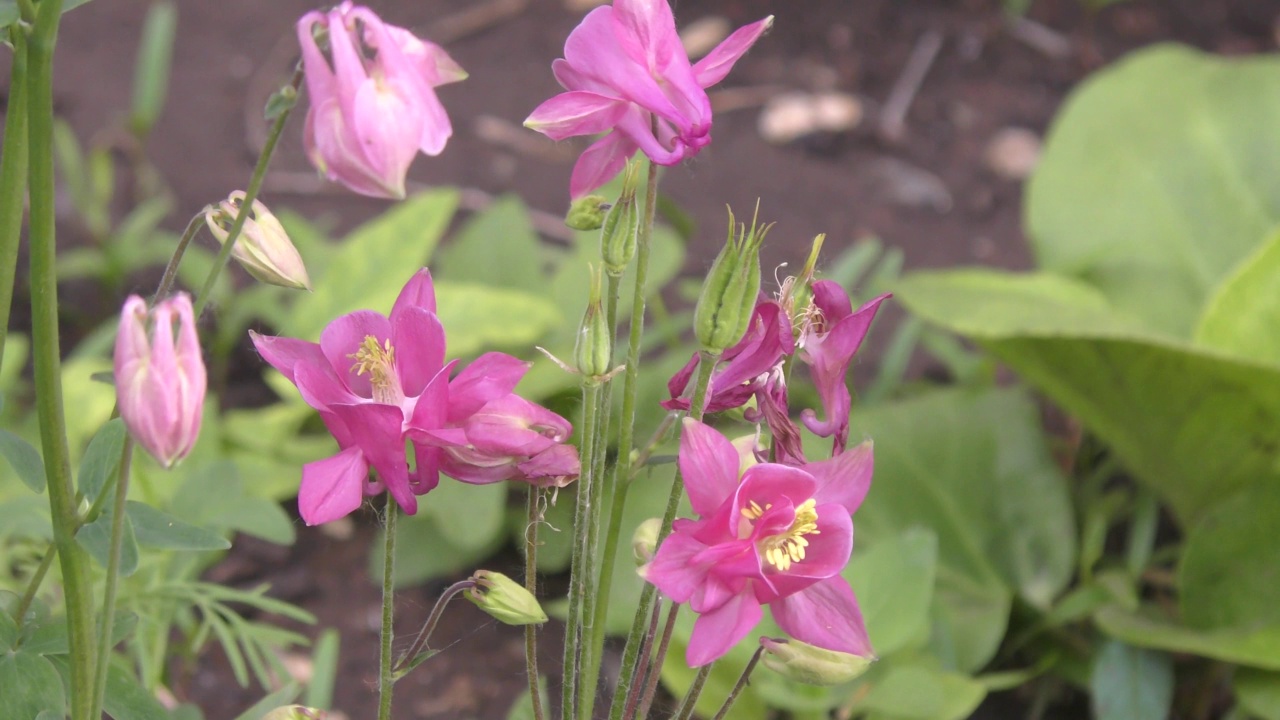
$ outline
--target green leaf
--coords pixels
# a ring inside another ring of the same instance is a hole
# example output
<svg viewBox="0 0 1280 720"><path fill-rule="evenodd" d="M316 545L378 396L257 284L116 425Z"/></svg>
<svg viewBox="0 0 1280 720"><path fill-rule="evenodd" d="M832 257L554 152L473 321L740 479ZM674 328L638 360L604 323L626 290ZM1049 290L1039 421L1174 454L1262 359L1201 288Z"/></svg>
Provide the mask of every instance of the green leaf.
<svg viewBox="0 0 1280 720"><path fill-rule="evenodd" d="M177 21L177 7L170 1L152 3L145 19L135 67L133 86L133 98L129 123L136 136L145 137L157 120L163 108L168 88L171 60Z"/></svg>
<svg viewBox="0 0 1280 720"><path fill-rule="evenodd" d="M433 271L451 282L468 282L515 290L522 290L535 294L544 294L548 287L547 256L530 221L528 210L518 196L507 194L470 219L442 249L433 261Z"/></svg>
<svg viewBox="0 0 1280 720"><path fill-rule="evenodd" d="M69 654L69 642L65 616L53 616L44 619L37 625L23 644L24 651L42 655L54 656ZM131 636L138 625L139 617L134 612L120 611L115 614L112 627L112 644L118 644Z"/></svg>
<svg viewBox="0 0 1280 720"><path fill-rule="evenodd" d="M437 314L441 322L448 330L449 353L452 357L474 355L486 348L495 346L511 348L531 346L564 321L560 311L546 298L526 292L502 289L482 284L442 282L435 283L437 298Z"/></svg>
<svg viewBox="0 0 1280 720"><path fill-rule="evenodd" d="M321 293L299 294L280 334L307 339L317 339L324 326L340 315L364 308L387 314L403 286L427 261L452 218L458 203L458 193L451 189L441 189L414 195L350 233L332 257L323 273L315 277L315 285L326 289Z"/></svg>
<svg viewBox="0 0 1280 720"><path fill-rule="evenodd" d="M0 653L6 652L12 647L13 643L17 640L19 628L7 608L0 610Z"/></svg>
<svg viewBox="0 0 1280 720"><path fill-rule="evenodd" d="M986 689L982 684L966 676L938 670L922 665L898 665L888 667L878 682L868 682L870 689L854 706L857 710L874 713L881 713L899 720L958 720L969 717L986 695Z"/></svg>
<svg viewBox="0 0 1280 720"><path fill-rule="evenodd" d="M1168 717L1172 702L1174 681L1172 661L1167 654L1128 645L1112 640L1104 645L1096 660L1091 679L1092 703L1096 720L1164 720Z"/></svg>
<svg viewBox="0 0 1280 720"><path fill-rule="evenodd" d="M127 501L127 512L134 525L139 544L144 546L165 549L191 551L224 550L230 548L230 543L222 536L209 530L186 523L168 514L137 501Z"/></svg>
<svg viewBox="0 0 1280 720"><path fill-rule="evenodd" d="M1280 232L1274 234L1221 285L1201 316L1194 338L1195 345L1226 351L1239 357L1280 366L1280 334L1274 330L1280 326Z"/></svg>
<svg viewBox="0 0 1280 720"><path fill-rule="evenodd" d="M103 425L91 440L81 460L77 477L79 491L89 502L93 502L110 477L117 473L127 432L121 419L116 418Z"/></svg>
<svg viewBox="0 0 1280 720"><path fill-rule="evenodd" d="M436 519L424 511L414 516L402 517L398 521L394 580L396 587L401 588L419 584L427 580L474 569L475 564L488 557L500 548L505 538L501 532L493 535L487 544L479 545L471 537L462 539L463 547L455 543L460 539L444 532ZM384 543L383 535L379 533L378 539L371 548L369 570L371 577L381 580ZM431 497L427 495L422 502L431 502Z"/></svg>
<svg viewBox="0 0 1280 720"><path fill-rule="evenodd" d="M473 550L492 547L503 535L503 525L508 487L506 483L494 483L486 485L473 485L457 481L442 481L439 486L423 499L420 514L432 519L441 533L450 539L450 544L458 549Z"/></svg>
<svg viewBox="0 0 1280 720"><path fill-rule="evenodd" d="M1260 482L1213 507L1191 530L1187 538L1179 571L1180 598L1184 621L1191 627L1206 629L1280 624L1280 545L1275 542L1274 529L1280 526L1280 482Z"/></svg>
<svg viewBox="0 0 1280 720"><path fill-rule="evenodd" d="M299 695L300 689L297 683L289 682L279 689L269 694L237 716L234 720L261 720L262 716L272 710L290 703Z"/></svg>
<svg viewBox="0 0 1280 720"><path fill-rule="evenodd" d="M62 12L65 13L89 2L91 0L64 0L62 7Z"/></svg>
<svg viewBox="0 0 1280 720"><path fill-rule="evenodd" d="M112 508L105 508L94 522L82 526L75 534L76 542L87 551L101 567L106 568L109 563L110 540L112 517ZM139 561L139 551L133 524L127 512L122 524L119 563L120 576L129 577L136 571Z"/></svg>
<svg viewBox="0 0 1280 720"><path fill-rule="evenodd" d="M1238 668L1233 675L1233 686L1239 705L1252 714L1264 720L1280 720L1280 673L1257 670L1249 668Z"/></svg>
<svg viewBox="0 0 1280 720"><path fill-rule="evenodd" d="M122 662L112 661L108 669L104 709L110 717L125 720L171 720L171 715L157 700L153 694L143 687Z"/></svg>
<svg viewBox="0 0 1280 720"><path fill-rule="evenodd" d="M1273 477L1280 462L1280 370L1235 359L1146 333L1107 311L1107 305L1080 285L1068 293L1052 292L1056 301L1048 301L1046 287L1061 288L1071 281L1042 275L1016 275L973 270L915 274L898 284L896 297L926 319L967 336L1013 368L1107 443L1130 471L1167 501L1181 521L1192 522L1220 499L1264 477Z"/></svg>
<svg viewBox="0 0 1280 720"><path fill-rule="evenodd" d="M46 483L45 470L41 456L35 447L20 437L6 430L0 430L0 455L4 456L13 470L24 483L33 491L37 493L43 493Z"/></svg>
<svg viewBox="0 0 1280 720"><path fill-rule="evenodd" d="M33 653L20 651L16 653L7 653L0 655L0 696L4 701L4 712L7 717L18 718L34 718L42 712L49 711L56 717L62 717L65 712L65 697L62 679L54 666L45 658Z"/></svg>
<svg viewBox="0 0 1280 720"><path fill-rule="evenodd" d="M1103 292L1112 305L1164 333L1189 339L1202 307L1220 283L1280 219L1280 177L1260 158L1280 157L1280 136L1270 130L1280 124L1280 60L1273 57L1224 58L1173 45L1162 45L1133 53L1087 80L1071 95L1048 135L1041 159L1027 189L1026 224L1040 268L1083 279Z"/></svg>
<svg viewBox="0 0 1280 720"><path fill-rule="evenodd" d="M1164 650L1176 653L1187 653L1268 670L1280 670L1280 623L1254 628L1233 628L1214 630L1195 630L1163 619L1154 608L1131 612L1117 606L1108 606L1094 615L1095 622L1106 634L1135 646Z"/></svg>
<svg viewBox="0 0 1280 720"><path fill-rule="evenodd" d="M898 537L878 543L865 553L856 553L843 575L855 590L876 655L883 658L912 643L928 636L929 612L933 597L938 549L937 537L931 530L917 527L908 530Z"/></svg>
<svg viewBox="0 0 1280 720"><path fill-rule="evenodd" d="M302 703L308 707L326 709L331 707L338 666L340 647L340 634L335 628L329 628L321 632L315 643L312 655L312 672L307 684Z"/></svg>
<svg viewBox="0 0 1280 720"><path fill-rule="evenodd" d="M20 14L16 0L0 0L0 28L5 28L15 22L20 18Z"/></svg>

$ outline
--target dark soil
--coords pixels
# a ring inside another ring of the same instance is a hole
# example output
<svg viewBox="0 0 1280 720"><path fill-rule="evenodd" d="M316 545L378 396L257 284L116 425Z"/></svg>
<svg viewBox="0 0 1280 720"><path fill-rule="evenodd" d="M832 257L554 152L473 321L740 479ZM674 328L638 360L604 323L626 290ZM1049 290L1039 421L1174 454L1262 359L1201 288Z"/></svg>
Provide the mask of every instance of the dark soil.
<svg viewBox="0 0 1280 720"><path fill-rule="evenodd" d="M982 160L991 137L1005 127L1025 128L1042 136L1065 95L1089 71L1143 45L1172 39L1230 55L1275 50L1280 4L1273 0L1134 0L1088 15L1077 0L1036 0L1029 16L1066 40L1066 54L1053 57L1014 36L996 0L680 0L676 16L683 23L718 14L736 25L777 14L775 29L733 70L717 99L739 107L716 115L715 142L695 160L666 174L663 188L701 227L689 258L690 273L707 267L721 236L725 203L742 210L762 198L761 215L778 223L766 252L766 266L801 260L813 235L826 232L834 250L870 234L905 252L910 269L979 263L1018 268L1030 263L1020 228L1021 184L995 175ZM418 160L410 177L423 183L472 187L466 203L479 208L489 195L516 191L535 209L558 216L566 206L568 173L580 145L547 143L518 127L530 110L558 89L548 69L578 17L556 0L497 3L512 11L477 28L458 30L459 14L490 3L449 0L414 2L370 1L387 20L439 39L472 77L440 92L454 121L456 136L441 158ZM184 219L247 182L263 134L260 111L271 90L286 78L296 50L292 22L313 4L305 0L182 1L169 102L147 150L178 199L169 226L180 231ZM297 545L287 551L241 540L214 576L235 583L271 582L280 596L301 605L342 633L342 658L334 704L353 719L373 716L378 594L365 572L372 517L361 515L353 538L338 541L314 529L301 528ZM501 718L524 682L521 637L460 601L449 610L438 638L447 651L400 685L397 718ZM66 16L59 45L57 106L83 139L127 113L133 62L146 0L98 0ZM756 130L760 98L787 89L843 91L859 97L867 115L853 132L817 135L783 146L769 145ZM341 232L387 207L383 204L317 183L302 155L299 121L287 135L265 189L266 202L332 220ZM906 134L894 143L875 132L878 113L921 35L939 31L944 43L906 117ZM201 705L211 719L230 718L253 701L256 691L236 689L224 662L213 656L176 693ZM397 627L402 636L414 633L444 583L404 592ZM892 190L905 171L934 188L923 199ZM517 574L515 556L498 559L492 568ZM1008 704L992 704L987 717L1009 717Z"/></svg>

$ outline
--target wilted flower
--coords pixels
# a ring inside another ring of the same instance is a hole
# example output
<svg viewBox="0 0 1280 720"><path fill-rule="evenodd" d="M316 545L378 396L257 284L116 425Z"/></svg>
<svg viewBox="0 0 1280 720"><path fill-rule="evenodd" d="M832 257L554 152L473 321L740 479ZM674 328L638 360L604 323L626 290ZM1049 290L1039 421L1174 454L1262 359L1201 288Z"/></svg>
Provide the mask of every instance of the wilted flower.
<svg viewBox="0 0 1280 720"><path fill-rule="evenodd" d="M616 0L614 4L592 10L567 38L563 59L556 60L551 68L565 91L537 107L524 124L556 140L610 131L606 136L589 147L576 163L570 184L571 195L576 198L604 184L621 170L626 161L639 149L657 164L672 165L697 154L711 140L712 112L705 88L718 83L772 23L772 16L737 30L699 62L691 64L681 44L668 0Z"/></svg>
<svg viewBox="0 0 1280 720"><path fill-rule="evenodd" d="M294 289L310 289L310 281L303 261L278 219L256 198L251 207L251 214L246 220L230 254L255 278L266 283ZM240 211L245 195L243 191L235 191L216 208L208 208L205 213L206 225L220 244L225 244L229 236L229 226Z"/></svg>
<svg viewBox="0 0 1280 720"><path fill-rule="evenodd" d="M794 340L789 318L775 301L759 301L753 310L746 332L742 339L723 353L712 377L705 412L711 413L741 407L763 388L769 373L794 351ZM691 400L682 396L686 391L698 362L696 353L686 366L676 373L667 384L671 399L661 402L662 407L669 410L688 410Z"/></svg>
<svg viewBox="0 0 1280 720"><path fill-rule="evenodd" d="M687 662L696 668L722 657L761 620L763 605L771 605L774 620L789 635L817 647L864 656L872 655L859 607L848 583L839 575L850 558L853 539L852 515L869 490L872 468L870 443L826 461L796 467L771 463L752 464L738 477L742 461L736 447L710 427L686 417L678 460L691 504L700 520L680 519L641 574L675 602L686 603L699 614L687 650Z"/></svg>
<svg viewBox="0 0 1280 720"><path fill-rule="evenodd" d="M413 36L409 31L383 22L372 10L345 1L327 13L309 12L298 21L297 29L311 102L306 121L304 143L313 165L331 180L340 182L357 193L376 197L403 198L406 172L418 151L438 156L452 132L450 120L432 88L466 78L466 74L439 46ZM326 58L316 41L316 25L327 34L331 57Z"/></svg>
<svg viewBox="0 0 1280 720"><path fill-rule="evenodd" d="M140 296L130 296L123 305L114 352L114 375L120 415L136 441L165 467L171 467L187 455L195 444L201 425L206 386L206 373L195 325L191 300L185 293L180 293L159 303L149 313L145 302ZM178 325L176 342L174 335L174 322Z"/></svg>

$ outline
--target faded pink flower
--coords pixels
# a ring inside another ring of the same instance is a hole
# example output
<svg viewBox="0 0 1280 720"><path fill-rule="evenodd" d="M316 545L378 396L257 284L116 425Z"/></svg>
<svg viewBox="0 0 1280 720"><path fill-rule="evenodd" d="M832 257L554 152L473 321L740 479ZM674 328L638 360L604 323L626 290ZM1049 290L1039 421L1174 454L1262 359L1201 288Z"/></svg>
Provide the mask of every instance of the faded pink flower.
<svg viewBox="0 0 1280 720"><path fill-rule="evenodd" d="M865 656L873 655L858 604L848 583L839 575L850 558L853 540L852 516L869 489L873 463L870 442L828 460L796 467L769 463L754 464L739 475L740 455L735 446L712 428L686 417L678 462L697 520L680 519L641 574L676 602L687 603L698 615L687 651L688 665L698 667L718 659L747 635L763 616L762 606L770 605L775 622L792 637L821 648Z"/></svg>
<svg viewBox="0 0 1280 720"><path fill-rule="evenodd" d="M346 1L326 13L311 11L298 20L297 29L311 103L306 119L304 141L309 159L322 174L360 194L378 197L403 198L406 172L418 151L434 156L440 154L452 132L448 117L433 88L466 78L466 74L439 46L413 36L409 31L383 22L371 9ZM321 26L328 38L330 57L326 58L316 41L316 26Z"/></svg>
<svg viewBox="0 0 1280 720"><path fill-rule="evenodd" d="M834 452L844 451L847 441L851 398L846 378L850 363L866 335L881 303L892 295L882 294L853 311L848 294L836 282L824 280L812 283L813 305L818 311L801 333L798 356L809 368L827 418L821 422L812 408L802 411L801 420L809 430L821 437L834 436Z"/></svg>
<svg viewBox="0 0 1280 720"><path fill-rule="evenodd" d="M123 305L114 352L114 375L120 415L135 440L164 467L169 468L185 457L194 446L200 430L206 389L206 373L194 319L191 299L186 293L179 293L159 303L149 313L145 300L132 294ZM178 326L176 342L174 335L175 321Z"/></svg>
<svg viewBox="0 0 1280 720"><path fill-rule="evenodd" d="M746 333L742 339L723 353L712 376L705 413L719 412L744 405L762 388L768 375L789 355L794 352L794 341L789 317L775 301L759 301L756 306ZM689 410L691 400L682 396L687 390L698 362L696 353L687 364L671 378L668 384L670 399L660 403L667 410Z"/></svg>
<svg viewBox="0 0 1280 720"><path fill-rule="evenodd" d="M589 147L577 161L570 182L570 195L578 198L612 179L639 149L657 164L674 165L697 154L711 140L712 112L705 89L723 79L736 62L772 24L772 16L737 30L699 62L691 64L681 44L668 0L616 0L613 5L593 9L567 38L563 58L553 62L553 73L566 92L549 99L533 111L524 124L556 140L582 135L609 133Z"/></svg>

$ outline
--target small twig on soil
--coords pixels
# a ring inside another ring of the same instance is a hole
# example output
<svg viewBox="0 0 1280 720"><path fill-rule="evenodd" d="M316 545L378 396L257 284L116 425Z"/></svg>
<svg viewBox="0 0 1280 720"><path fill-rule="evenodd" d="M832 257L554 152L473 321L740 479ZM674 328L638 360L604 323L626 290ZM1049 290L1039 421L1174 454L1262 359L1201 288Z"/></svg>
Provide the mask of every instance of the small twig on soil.
<svg viewBox="0 0 1280 720"><path fill-rule="evenodd" d="M1009 34L1015 39L1020 41L1054 60L1060 60L1068 58L1072 52L1072 46L1070 40L1062 34L1045 25L1025 17L1017 16L1008 19L1006 23Z"/></svg>
<svg viewBox="0 0 1280 720"><path fill-rule="evenodd" d="M426 37L437 44L447 44L490 28L523 12L528 7L528 0L488 0L490 1L472 5L465 10L447 16L431 24L426 33Z"/></svg>
<svg viewBox="0 0 1280 720"><path fill-rule="evenodd" d="M878 130L880 137L889 142L900 142L905 136L906 130L905 118L929 70L941 49L944 37L940 31L930 30L919 37L907 62L892 89L881 113Z"/></svg>

